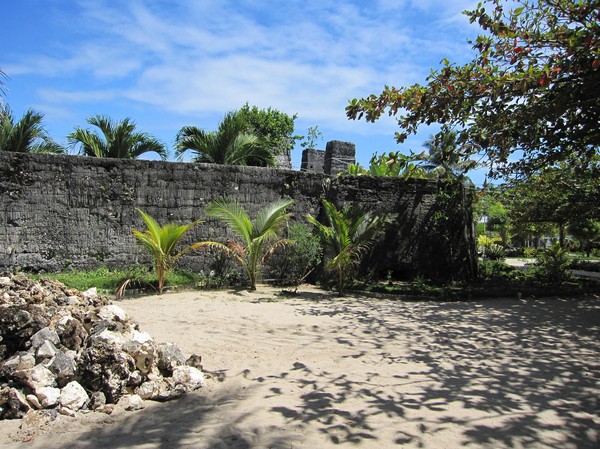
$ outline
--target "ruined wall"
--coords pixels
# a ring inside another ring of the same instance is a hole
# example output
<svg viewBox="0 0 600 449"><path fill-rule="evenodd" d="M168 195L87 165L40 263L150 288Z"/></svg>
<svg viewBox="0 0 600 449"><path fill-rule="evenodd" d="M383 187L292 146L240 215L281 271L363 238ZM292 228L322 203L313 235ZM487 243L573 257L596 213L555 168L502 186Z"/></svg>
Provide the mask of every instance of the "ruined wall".
<svg viewBox="0 0 600 449"><path fill-rule="evenodd" d="M355 163L355 155L356 149L355 144L350 142L336 141L327 141L326 150L312 149L304 149L302 154L301 171L316 173L324 173L328 175L336 175L347 171L348 166Z"/></svg>
<svg viewBox="0 0 600 449"><path fill-rule="evenodd" d="M355 153L356 149L355 144L350 142L334 141L329 141L326 146L324 162L324 173L334 175L345 172L350 164L355 164Z"/></svg>
<svg viewBox="0 0 600 449"><path fill-rule="evenodd" d="M145 250L137 245L131 233L131 227L144 227L135 208L145 210L162 224L169 222L185 223L205 216L203 209L212 198L226 196L240 201L253 217L265 204L283 197L291 197L296 201L292 211L296 219L303 220L307 213L319 216L321 199L325 197L339 205L349 202L360 202L367 208L382 212L398 212L398 221L386 238L395 246L380 249L379 262L406 270L429 272L441 270L430 262L432 228L430 218L436 203L436 184L419 180L405 181L390 178L348 177L331 178L325 175L267 168L147 161L104 159L75 156L35 155L0 152L0 269L20 269L54 271L70 267L89 268L100 266L121 267L150 262ZM190 233L188 241L230 238L221 222L208 219ZM208 269L215 257L203 250L185 256L181 261L183 265L195 270ZM463 229L455 229L457 238L463 235Z"/></svg>
<svg viewBox="0 0 600 449"><path fill-rule="evenodd" d="M316 149L304 149L302 154L301 167L301 171L313 173L324 173L325 151L320 150Z"/></svg>

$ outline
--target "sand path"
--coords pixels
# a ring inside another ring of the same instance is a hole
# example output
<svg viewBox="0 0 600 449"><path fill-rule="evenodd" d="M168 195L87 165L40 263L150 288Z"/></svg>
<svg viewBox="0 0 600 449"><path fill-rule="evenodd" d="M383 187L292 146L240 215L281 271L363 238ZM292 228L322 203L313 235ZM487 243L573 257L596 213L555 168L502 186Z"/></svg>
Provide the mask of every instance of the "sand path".
<svg viewBox="0 0 600 449"><path fill-rule="evenodd" d="M394 301L387 299L339 298L309 287L301 289L301 296L283 298L276 289L261 286L258 292L187 292L127 299L119 303L156 341L177 343L186 354L201 353L209 380L205 389L168 403L147 402L146 409L135 412L116 411L111 415L93 413L73 419L62 417L44 432L33 434L31 429L18 430L18 422L0 422L0 447L13 448L135 449L366 448L599 448L600 428L600 298L584 301L553 299L529 301L512 299L443 303Z"/></svg>

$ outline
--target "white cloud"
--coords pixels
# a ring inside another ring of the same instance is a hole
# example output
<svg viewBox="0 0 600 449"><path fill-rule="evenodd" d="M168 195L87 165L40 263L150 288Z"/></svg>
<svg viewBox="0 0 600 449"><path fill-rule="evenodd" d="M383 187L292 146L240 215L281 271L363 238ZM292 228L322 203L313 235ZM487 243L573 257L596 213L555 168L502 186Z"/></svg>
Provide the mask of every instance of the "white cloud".
<svg viewBox="0 0 600 449"><path fill-rule="evenodd" d="M394 119L383 118L376 124L347 120L344 109L349 99L379 93L385 84L403 86L422 81L443 56L453 60L466 54L467 20L458 12L474 5L472 1L420 0L334 1L312 0L277 2L262 0L182 0L167 2L154 0L104 1L80 0L76 16L62 28L64 46L32 49L2 67L10 76L36 75L45 80L33 88L45 109L65 118L68 109L81 110L78 120L83 120L94 108L130 116L159 111L158 117L146 118L147 122L174 123L205 119L194 124L207 127L229 110L241 107L246 102L265 108L270 106L290 114L299 113L298 124L305 127L317 125L333 134L386 135L391 148L396 127Z"/></svg>

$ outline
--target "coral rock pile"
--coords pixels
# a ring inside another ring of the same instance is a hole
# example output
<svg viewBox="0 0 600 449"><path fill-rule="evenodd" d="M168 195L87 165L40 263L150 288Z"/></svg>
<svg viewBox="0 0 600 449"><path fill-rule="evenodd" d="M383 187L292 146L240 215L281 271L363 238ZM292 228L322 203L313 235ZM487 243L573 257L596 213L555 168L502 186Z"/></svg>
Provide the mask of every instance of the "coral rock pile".
<svg viewBox="0 0 600 449"><path fill-rule="evenodd" d="M193 354L187 361L179 348L172 344L158 344L135 323L119 306L109 304L108 298L97 295L94 289L82 293L51 280L33 281L24 276L5 273L0 275L0 419L13 419L22 417L32 410L50 410L54 413L72 415L81 410L97 410L111 412L111 405L122 400L127 402L127 408L140 408L143 399L166 400L175 398L204 385L204 376L199 365L200 357Z"/></svg>

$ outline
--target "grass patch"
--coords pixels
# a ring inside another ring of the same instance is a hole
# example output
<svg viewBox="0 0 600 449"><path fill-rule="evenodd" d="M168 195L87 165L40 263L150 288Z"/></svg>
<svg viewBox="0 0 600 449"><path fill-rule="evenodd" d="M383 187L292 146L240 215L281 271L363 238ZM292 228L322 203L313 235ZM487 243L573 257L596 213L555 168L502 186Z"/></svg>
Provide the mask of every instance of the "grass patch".
<svg viewBox="0 0 600 449"><path fill-rule="evenodd" d="M26 273L28 277L36 279L43 277L57 280L69 287L84 291L94 287L103 292L113 293L123 281L130 279L129 288L141 289L150 291L157 290L158 283L156 275L153 271L149 271L141 267L133 267L125 269L116 269L100 268L93 270L73 270L56 273L44 273L36 274ZM172 288L191 288L203 282L204 276L188 271L180 271L176 270L169 273L166 279L166 285Z"/></svg>

